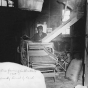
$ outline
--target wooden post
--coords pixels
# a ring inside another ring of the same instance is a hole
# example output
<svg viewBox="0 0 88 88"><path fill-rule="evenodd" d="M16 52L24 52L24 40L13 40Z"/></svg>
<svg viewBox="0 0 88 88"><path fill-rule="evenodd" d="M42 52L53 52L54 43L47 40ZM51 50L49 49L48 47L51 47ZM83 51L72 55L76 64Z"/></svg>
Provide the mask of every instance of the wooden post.
<svg viewBox="0 0 88 88"><path fill-rule="evenodd" d="M49 42L60 34L61 34L61 32L65 29L69 27L79 20L78 18L77 20L77 14L76 13L74 14L73 15L69 20L58 27L52 32L48 35L42 39L42 42Z"/></svg>
<svg viewBox="0 0 88 88"><path fill-rule="evenodd" d="M86 31L85 44L85 81L84 85L87 86L88 86L88 23L87 25L88 21L88 4L87 2L87 6L86 9L87 7L86 13L87 11L86 18Z"/></svg>

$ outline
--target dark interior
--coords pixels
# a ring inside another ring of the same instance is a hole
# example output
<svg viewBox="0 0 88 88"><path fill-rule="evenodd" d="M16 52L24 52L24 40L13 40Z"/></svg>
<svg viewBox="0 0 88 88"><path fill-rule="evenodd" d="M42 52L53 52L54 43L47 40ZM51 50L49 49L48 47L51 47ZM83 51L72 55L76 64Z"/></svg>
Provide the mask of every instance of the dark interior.
<svg viewBox="0 0 88 88"><path fill-rule="evenodd" d="M25 33L30 38L34 35L36 26L37 23L41 23L46 22L48 28L52 28L54 30L62 24L62 9L66 8L65 7L64 0L44 0L43 7L41 12L28 10L24 10L20 8L18 8L18 1L12 0L14 3L14 7L6 7L0 6L0 62L13 62L21 64L21 59L20 55L17 51L17 48L20 44L21 38ZM78 18L80 17L80 13L83 13L83 16L75 23L71 26L70 27L70 34L68 35L59 35L51 41L54 43L54 47L56 51L61 52L63 52L70 53L71 57L71 61L72 60L76 57L78 59L82 60L82 61L84 65L85 51L85 44L86 26L86 4L81 0L81 5L79 3L77 8L73 3L73 7L68 7L70 10L76 12L76 11L78 7ZM52 86L52 84L50 88L54 88L55 88L53 84L53 87ZM82 5L82 3L83 3L85 4ZM70 4L72 4L71 1ZM80 0L78 0L79 1L80 3ZM81 7L82 6L84 7Z"/></svg>

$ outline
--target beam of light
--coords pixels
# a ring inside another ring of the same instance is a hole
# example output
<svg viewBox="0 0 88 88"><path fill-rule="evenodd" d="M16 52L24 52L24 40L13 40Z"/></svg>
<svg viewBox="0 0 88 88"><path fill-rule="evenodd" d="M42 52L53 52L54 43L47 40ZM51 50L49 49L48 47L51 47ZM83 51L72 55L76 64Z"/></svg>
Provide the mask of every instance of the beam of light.
<svg viewBox="0 0 88 88"><path fill-rule="evenodd" d="M62 34L70 34L70 27L68 28L63 31L62 30Z"/></svg>
<svg viewBox="0 0 88 88"><path fill-rule="evenodd" d="M42 42L49 42L60 34L63 32L61 31L63 31L67 28L74 24L74 23L78 21L77 16L77 14L74 14L68 21L61 25L48 35L44 38L43 37Z"/></svg>
<svg viewBox="0 0 88 88"><path fill-rule="evenodd" d="M70 20L70 10L65 10L67 11L63 10L62 11L62 17L63 15L62 21L64 22L68 20L69 18Z"/></svg>
<svg viewBox="0 0 88 88"><path fill-rule="evenodd" d="M69 9L65 9L67 10L62 10L62 14L63 18L62 17L62 22L65 22L70 19L70 14L71 14ZM68 28L63 31L62 30L62 34L70 34L70 27Z"/></svg>

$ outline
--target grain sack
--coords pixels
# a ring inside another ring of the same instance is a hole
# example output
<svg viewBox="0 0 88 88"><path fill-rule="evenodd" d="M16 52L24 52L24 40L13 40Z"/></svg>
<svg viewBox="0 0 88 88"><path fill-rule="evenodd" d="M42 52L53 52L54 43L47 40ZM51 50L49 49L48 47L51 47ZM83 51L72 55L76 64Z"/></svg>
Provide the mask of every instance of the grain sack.
<svg viewBox="0 0 88 88"><path fill-rule="evenodd" d="M82 61L81 60L73 59L70 64L66 72L66 78L68 78L74 82L77 82L79 75L79 74L81 71Z"/></svg>
<svg viewBox="0 0 88 88"><path fill-rule="evenodd" d="M0 88L46 88L45 81L43 74L39 71L33 69L25 66L23 66L19 64L7 62L3 62L5 63L0 63Z"/></svg>

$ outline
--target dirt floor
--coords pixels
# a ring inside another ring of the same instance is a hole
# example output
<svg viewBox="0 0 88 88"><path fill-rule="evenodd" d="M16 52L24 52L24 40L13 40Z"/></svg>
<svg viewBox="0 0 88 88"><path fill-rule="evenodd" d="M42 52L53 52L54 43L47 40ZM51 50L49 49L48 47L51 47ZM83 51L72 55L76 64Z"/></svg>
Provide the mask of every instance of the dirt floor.
<svg viewBox="0 0 88 88"><path fill-rule="evenodd" d="M46 88L74 88L76 85L81 84L82 84L82 77L80 76L79 80L76 82L74 82L66 78L65 79L65 74L63 73L58 73L58 75L56 77L55 83L53 78L45 78L46 86Z"/></svg>

